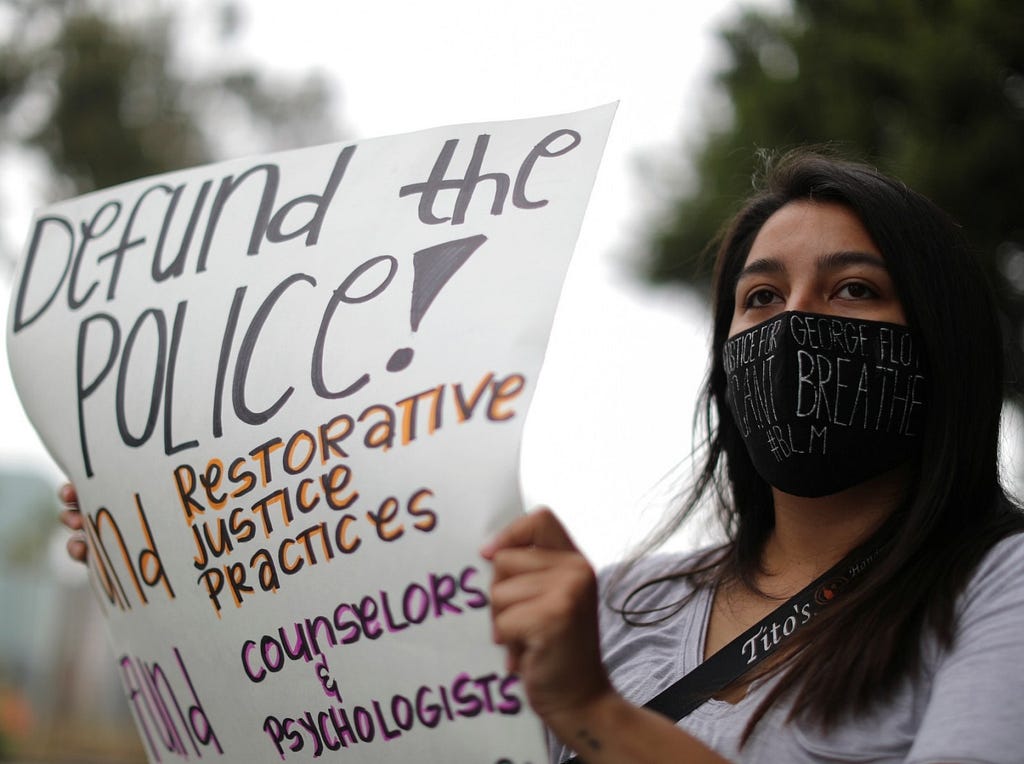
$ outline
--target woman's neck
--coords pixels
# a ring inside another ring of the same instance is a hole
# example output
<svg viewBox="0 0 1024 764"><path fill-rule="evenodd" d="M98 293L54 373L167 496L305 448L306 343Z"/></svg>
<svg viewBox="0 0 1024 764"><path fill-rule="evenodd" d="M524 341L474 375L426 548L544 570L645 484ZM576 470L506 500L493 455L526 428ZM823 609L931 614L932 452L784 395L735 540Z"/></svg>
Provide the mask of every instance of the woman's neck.
<svg viewBox="0 0 1024 764"><path fill-rule="evenodd" d="M765 545L762 558L762 567L765 573L760 582L763 592L775 596L786 596L790 589L796 591L837 563L852 549L870 537L900 505L906 494L908 476L906 468L898 468L836 494L819 498L799 497L773 489L775 525Z"/></svg>

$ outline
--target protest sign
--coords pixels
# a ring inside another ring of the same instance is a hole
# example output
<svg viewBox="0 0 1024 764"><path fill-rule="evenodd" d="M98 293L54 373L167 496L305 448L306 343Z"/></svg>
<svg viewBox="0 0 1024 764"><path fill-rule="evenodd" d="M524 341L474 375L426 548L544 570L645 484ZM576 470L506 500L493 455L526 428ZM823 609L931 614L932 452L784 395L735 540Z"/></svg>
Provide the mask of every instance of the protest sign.
<svg viewBox="0 0 1024 764"><path fill-rule="evenodd" d="M231 161L139 180L51 206L37 214L15 282L8 331L10 366L24 406L58 464L78 487L90 545L90 576L109 623L118 671L150 761L200 758L306 761L337 751L354 761L538 762L545 757L540 727L489 635L488 570L476 550L520 509L517 474L520 435L558 296L614 112L613 104L574 114L510 122L459 126Z"/></svg>

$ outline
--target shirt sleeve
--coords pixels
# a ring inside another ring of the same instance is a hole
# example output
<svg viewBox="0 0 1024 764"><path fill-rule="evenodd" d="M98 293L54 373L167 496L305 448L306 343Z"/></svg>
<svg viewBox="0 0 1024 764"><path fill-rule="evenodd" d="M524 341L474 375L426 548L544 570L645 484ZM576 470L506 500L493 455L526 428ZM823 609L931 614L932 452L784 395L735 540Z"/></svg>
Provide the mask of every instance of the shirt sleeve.
<svg viewBox="0 0 1024 764"><path fill-rule="evenodd" d="M939 659L933 679L932 691L906 764L930 764L937 762L1007 764L1024 761L1024 535L1019 534L1003 540L993 548L983 560L958 603L958 616L954 645Z"/></svg>

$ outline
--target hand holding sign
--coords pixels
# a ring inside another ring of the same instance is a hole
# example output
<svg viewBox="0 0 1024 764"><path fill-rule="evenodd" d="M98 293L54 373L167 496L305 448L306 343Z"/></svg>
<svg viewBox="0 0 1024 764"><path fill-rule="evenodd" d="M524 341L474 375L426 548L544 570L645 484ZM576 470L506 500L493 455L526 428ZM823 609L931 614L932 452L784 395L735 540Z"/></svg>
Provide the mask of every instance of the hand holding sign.
<svg viewBox="0 0 1024 764"><path fill-rule="evenodd" d="M494 580L491 591L495 641L508 647L507 669L522 676L525 691L532 707L543 717L558 717L561 711L583 706L612 688L601 661L597 620L597 585L595 573L550 509L541 509L514 521L481 550L482 555L494 563Z"/></svg>

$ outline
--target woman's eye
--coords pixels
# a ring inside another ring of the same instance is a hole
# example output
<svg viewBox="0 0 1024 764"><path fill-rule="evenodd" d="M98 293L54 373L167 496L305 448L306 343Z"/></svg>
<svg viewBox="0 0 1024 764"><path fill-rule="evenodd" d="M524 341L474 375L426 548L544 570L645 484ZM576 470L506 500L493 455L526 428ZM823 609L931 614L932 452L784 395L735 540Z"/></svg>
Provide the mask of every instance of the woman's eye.
<svg viewBox="0 0 1024 764"><path fill-rule="evenodd" d="M851 299L855 300L870 299L878 296L878 293L872 288L866 284L861 282L851 282L842 286L835 294L842 299Z"/></svg>
<svg viewBox="0 0 1024 764"><path fill-rule="evenodd" d="M755 308L764 307L773 303L780 299L775 292L766 288L753 291L749 294L746 300L746 307L751 308Z"/></svg>

